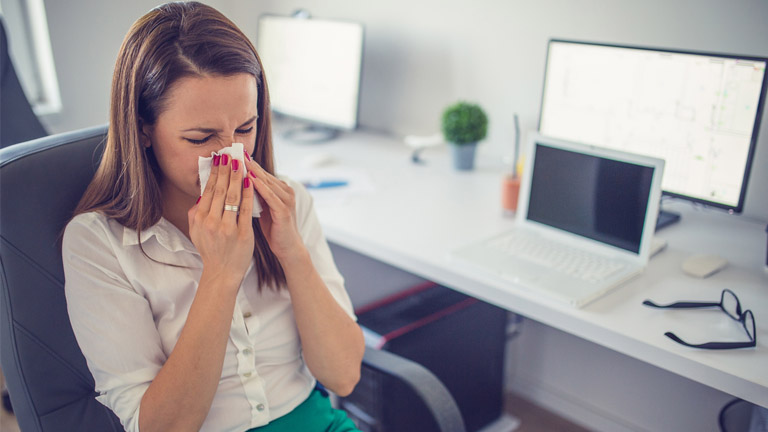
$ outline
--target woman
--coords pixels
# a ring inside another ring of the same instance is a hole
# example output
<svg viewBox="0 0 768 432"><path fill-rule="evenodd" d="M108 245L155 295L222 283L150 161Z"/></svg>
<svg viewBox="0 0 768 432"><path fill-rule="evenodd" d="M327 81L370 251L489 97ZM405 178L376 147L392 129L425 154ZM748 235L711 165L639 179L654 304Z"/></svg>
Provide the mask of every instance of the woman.
<svg viewBox="0 0 768 432"><path fill-rule="evenodd" d="M110 127L102 161L65 232L63 250L68 308L73 329L95 380L98 400L114 411L128 431L208 430L213 431L356 430L344 413L333 409L315 382L343 396L351 392L358 380L364 347L361 331L305 188L274 176L268 92L261 64L252 44L233 23L208 5L174 2L156 8L134 23L120 49L113 78ZM235 142L245 143L245 165L225 155L214 157L210 177L201 196L197 158L210 156ZM264 209L257 220L250 216L256 198Z"/></svg>

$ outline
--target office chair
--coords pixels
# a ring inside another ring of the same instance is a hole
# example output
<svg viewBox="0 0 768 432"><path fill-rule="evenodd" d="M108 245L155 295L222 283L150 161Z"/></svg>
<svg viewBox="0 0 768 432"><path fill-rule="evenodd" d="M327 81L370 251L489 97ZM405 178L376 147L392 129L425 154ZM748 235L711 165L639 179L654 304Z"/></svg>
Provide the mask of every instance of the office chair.
<svg viewBox="0 0 768 432"><path fill-rule="evenodd" d="M0 289L0 361L19 425L23 431L123 431L118 418L95 399L94 382L74 336L67 314L60 243L63 230L99 163L107 130L106 125L58 135L54 135L0 149ZM362 368L405 383L405 387L422 399L442 431L463 432L464 426L458 407L448 391L437 378L421 366L390 353L367 348Z"/></svg>
<svg viewBox="0 0 768 432"><path fill-rule="evenodd" d="M0 16L0 96L0 143L0 148L48 135L46 130L34 112L20 84L9 54L8 41L4 22Z"/></svg>

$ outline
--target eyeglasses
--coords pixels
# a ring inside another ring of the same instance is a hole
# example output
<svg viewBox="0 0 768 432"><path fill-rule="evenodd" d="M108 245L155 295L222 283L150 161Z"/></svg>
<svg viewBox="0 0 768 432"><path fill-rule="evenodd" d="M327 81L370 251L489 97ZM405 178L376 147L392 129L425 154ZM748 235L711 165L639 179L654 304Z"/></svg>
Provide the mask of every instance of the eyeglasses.
<svg viewBox="0 0 768 432"><path fill-rule="evenodd" d="M644 305L656 308L675 309L686 309L718 307L731 318L741 323L750 339L750 342L711 342L700 344L691 344L684 341L671 332L666 332L665 335L674 341L685 346L696 348L718 350L756 347L756 326L754 316L751 310L744 310L743 312L738 298L734 292L728 289L724 289L721 294L720 302L678 302L667 305L659 305L649 300L643 302Z"/></svg>

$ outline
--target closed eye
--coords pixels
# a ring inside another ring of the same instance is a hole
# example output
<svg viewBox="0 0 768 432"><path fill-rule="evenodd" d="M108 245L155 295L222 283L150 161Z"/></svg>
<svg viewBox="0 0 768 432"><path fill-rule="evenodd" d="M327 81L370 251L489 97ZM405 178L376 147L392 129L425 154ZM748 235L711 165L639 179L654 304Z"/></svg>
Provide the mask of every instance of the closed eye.
<svg viewBox="0 0 768 432"><path fill-rule="evenodd" d="M235 131L238 134L247 134L253 131L254 127L252 126L246 129L239 129Z"/></svg>
<svg viewBox="0 0 768 432"><path fill-rule="evenodd" d="M200 139L184 138L189 142L195 144L203 144L209 140L214 136L212 135L208 135L208 136L202 139Z"/></svg>

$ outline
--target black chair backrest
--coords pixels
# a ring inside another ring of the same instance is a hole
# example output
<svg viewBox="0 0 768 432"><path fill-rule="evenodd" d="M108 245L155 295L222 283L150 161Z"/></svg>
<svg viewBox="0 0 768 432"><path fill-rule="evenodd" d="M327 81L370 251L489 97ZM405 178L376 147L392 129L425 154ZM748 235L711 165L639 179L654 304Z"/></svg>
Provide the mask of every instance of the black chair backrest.
<svg viewBox="0 0 768 432"><path fill-rule="evenodd" d="M16 416L22 431L119 431L123 428L112 412L95 400L94 382L72 331L66 307L61 249L61 235L76 205L92 178L102 154L107 127L101 126L47 137L0 149L0 361Z"/></svg>
<svg viewBox="0 0 768 432"><path fill-rule="evenodd" d="M9 53L8 41L5 26L2 17L0 17L0 96L0 134L0 148L41 137L46 136L47 132L34 112L21 86L11 60Z"/></svg>

